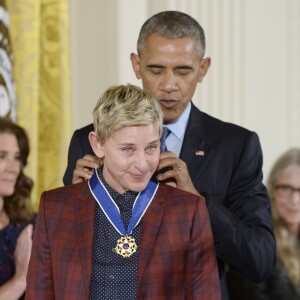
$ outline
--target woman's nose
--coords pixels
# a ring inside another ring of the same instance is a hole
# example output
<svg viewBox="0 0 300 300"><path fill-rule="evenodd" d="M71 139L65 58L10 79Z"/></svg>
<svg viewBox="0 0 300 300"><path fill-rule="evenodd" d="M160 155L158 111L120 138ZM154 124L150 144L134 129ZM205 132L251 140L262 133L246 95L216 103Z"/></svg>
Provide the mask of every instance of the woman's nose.
<svg viewBox="0 0 300 300"><path fill-rule="evenodd" d="M148 165L148 163L146 155L144 151L138 151L136 155L135 166L141 171L145 171L147 169Z"/></svg>

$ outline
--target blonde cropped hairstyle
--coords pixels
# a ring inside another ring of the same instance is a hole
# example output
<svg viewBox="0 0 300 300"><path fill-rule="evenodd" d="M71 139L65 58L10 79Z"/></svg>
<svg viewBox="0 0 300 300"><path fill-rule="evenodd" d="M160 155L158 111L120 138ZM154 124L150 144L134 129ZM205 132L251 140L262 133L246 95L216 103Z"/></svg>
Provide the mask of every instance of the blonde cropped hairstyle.
<svg viewBox="0 0 300 300"><path fill-rule="evenodd" d="M94 125L94 130L101 142L104 142L112 136L118 130L126 126L139 126L148 125L156 122L159 126L160 136L162 132L163 115L159 105L155 98L146 90L130 84L125 85L114 86L106 90L97 103L93 111Z"/></svg>

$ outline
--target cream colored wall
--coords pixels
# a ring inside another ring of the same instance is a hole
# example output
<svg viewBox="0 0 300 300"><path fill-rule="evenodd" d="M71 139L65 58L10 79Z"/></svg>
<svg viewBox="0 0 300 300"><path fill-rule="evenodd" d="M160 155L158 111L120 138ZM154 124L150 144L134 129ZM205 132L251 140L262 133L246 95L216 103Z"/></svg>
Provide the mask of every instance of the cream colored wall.
<svg viewBox="0 0 300 300"><path fill-rule="evenodd" d="M141 85L135 78L130 64L129 55L136 47L136 41L141 24L151 15L162 10L173 9L189 13L198 20L205 30L207 39L207 50L206 55L212 57L212 66L203 83L199 86L193 101L202 110L221 119L238 124L259 133L264 155L264 171L266 176L274 160L289 147L300 146L300 0L185 0L170 1L153 0L149 1L139 0L97 0L75 1L71 0L71 47L72 67L73 129L75 129L92 122L91 112L100 94L110 85L130 82Z"/></svg>

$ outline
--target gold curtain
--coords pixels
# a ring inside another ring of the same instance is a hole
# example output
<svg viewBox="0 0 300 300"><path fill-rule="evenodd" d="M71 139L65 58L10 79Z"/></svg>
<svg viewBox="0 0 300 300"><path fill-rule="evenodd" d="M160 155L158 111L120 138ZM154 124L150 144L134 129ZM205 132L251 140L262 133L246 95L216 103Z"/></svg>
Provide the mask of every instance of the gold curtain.
<svg viewBox="0 0 300 300"><path fill-rule="evenodd" d="M6 8L5 0L0 0L0 117L11 118L14 122L16 119L16 113L15 90L15 86L13 72L13 55L11 47L10 36L10 27L9 14Z"/></svg>
<svg viewBox="0 0 300 300"><path fill-rule="evenodd" d="M62 185L62 179L67 161L67 149L71 134L71 106L70 83L69 40L69 7L68 0L11 0L6 3L10 15L11 27L11 39L14 56L14 72L16 85L17 111L17 122L27 130L30 139L31 151L28 166L24 172L34 180L35 186L32 198L35 209L37 209L40 197L42 191Z"/></svg>

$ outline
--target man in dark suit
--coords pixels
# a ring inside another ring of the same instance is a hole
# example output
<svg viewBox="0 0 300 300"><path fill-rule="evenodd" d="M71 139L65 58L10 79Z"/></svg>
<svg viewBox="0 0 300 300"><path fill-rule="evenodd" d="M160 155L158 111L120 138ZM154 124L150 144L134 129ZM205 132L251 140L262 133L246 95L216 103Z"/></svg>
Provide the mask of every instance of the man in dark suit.
<svg viewBox="0 0 300 300"><path fill-rule="evenodd" d="M148 92L132 85L113 87L107 90L98 102L94 110L94 120L95 130L89 134L89 140L94 152L99 158L103 158L103 166L95 171L91 179L87 182L67 186L43 193L40 204L29 267L27 281L26 299L92 299L158 299L188 299L221 300L221 295L214 244L207 209L203 198L158 182L152 179L159 163L160 149L160 138L163 116L159 105L154 97ZM177 165L176 171L181 172L181 165Z"/></svg>
<svg viewBox="0 0 300 300"><path fill-rule="evenodd" d="M183 13L168 11L156 14L146 21L141 29L137 46L138 54L131 54L131 62L137 78L142 80L143 86L156 97L164 113L164 126L169 128L171 132L166 141L168 151L161 154L159 169L171 168L156 177L160 180L173 181L178 188L197 194L205 194L208 198L208 207L217 254L223 299L228 299L226 284L225 266L228 265L241 273L251 280L257 282L265 280L271 273L275 265L275 239L273 233L269 199L263 183L262 165L263 159L258 135L246 129L214 118L198 110L191 101L198 83L202 81L210 67L210 58L204 58L205 38L203 30L196 20ZM65 184L78 182L91 176L91 168L101 163L91 155L84 155L92 152L88 145L87 134L92 129L91 125L75 132L72 138L69 154L69 164L64 179ZM183 166L181 172L175 172L174 166Z"/></svg>

